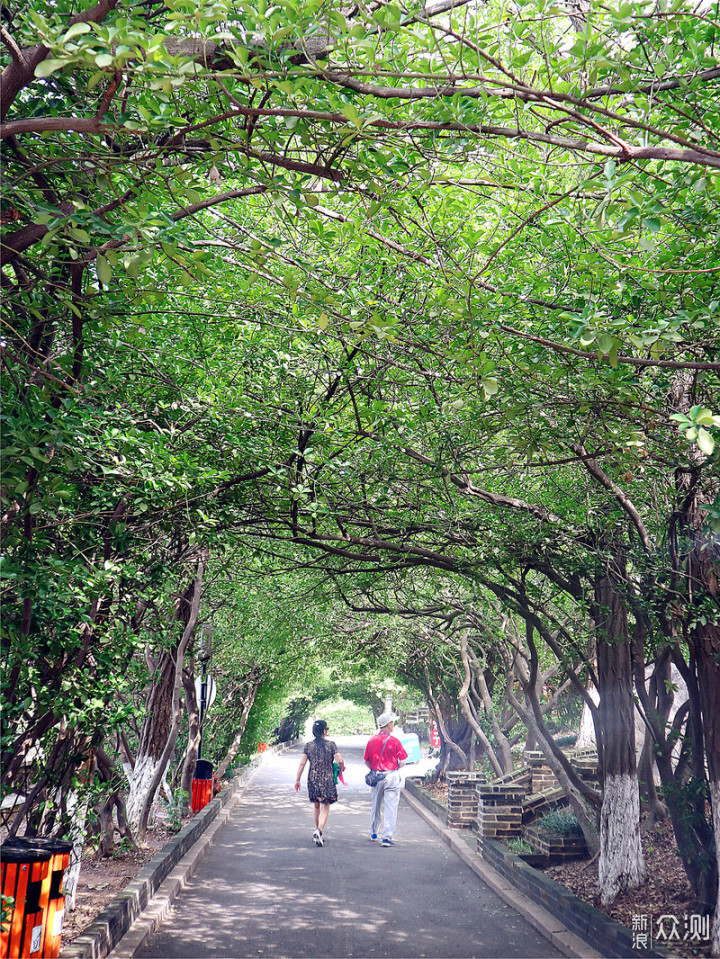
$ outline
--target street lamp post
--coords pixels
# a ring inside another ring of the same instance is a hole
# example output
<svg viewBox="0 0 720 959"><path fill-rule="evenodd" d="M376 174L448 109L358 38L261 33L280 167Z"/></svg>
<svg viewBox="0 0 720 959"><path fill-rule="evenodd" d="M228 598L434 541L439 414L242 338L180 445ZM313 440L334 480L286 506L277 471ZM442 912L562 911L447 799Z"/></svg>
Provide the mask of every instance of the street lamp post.
<svg viewBox="0 0 720 959"><path fill-rule="evenodd" d="M197 753L197 760L201 759L202 753L202 738L203 726L206 712L214 700L216 691L215 683L211 675L208 675L208 666L212 653L211 645L213 628L211 623L204 623L200 629L200 650L198 658L201 664L201 677L196 682L196 694L199 701L199 737Z"/></svg>
<svg viewBox="0 0 720 959"><path fill-rule="evenodd" d="M195 769L192 786L191 808L194 813L199 812L212 799L213 789L212 764L202 758L202 741L203 727L206 713L212 704L216 694L216 684L209 670L209 664L211 657L212 623L204 623L200 628L198 659L201 664L201 675L195 681L196 700L198 704L198 714L199 733Z"/></svg>

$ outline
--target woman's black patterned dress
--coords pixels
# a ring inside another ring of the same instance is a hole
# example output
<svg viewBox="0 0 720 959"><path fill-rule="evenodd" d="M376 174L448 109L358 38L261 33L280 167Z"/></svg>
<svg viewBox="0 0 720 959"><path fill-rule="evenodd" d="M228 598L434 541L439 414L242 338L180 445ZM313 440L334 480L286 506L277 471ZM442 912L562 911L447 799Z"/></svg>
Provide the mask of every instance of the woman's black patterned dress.
<svg viewBox="0 0 720 959"><path fill-rule="evenodd" d="M315 740L306 744L303 751L308 758L310 765L308 776L308 795L311 802L333 803L337 801L337 790L333 774L333 758L337 750L335 743L324 739L319 745Z"/></svg>

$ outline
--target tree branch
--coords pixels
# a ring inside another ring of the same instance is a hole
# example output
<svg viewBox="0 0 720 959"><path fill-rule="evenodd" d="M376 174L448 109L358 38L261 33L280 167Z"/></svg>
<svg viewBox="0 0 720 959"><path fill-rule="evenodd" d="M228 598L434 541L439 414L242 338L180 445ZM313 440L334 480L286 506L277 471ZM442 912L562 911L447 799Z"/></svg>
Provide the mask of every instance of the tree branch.
<svg viewBox="0 0 720 959"><path fill-rule="evenodd" d="M461 477L444 467L438 465L436 461L418 451L406 446L395 446L409 457L424 465L433 467L465 494L478 498L492 505L506 507L529 513L544 522L553 522L562 524L562 519L548 511L544 506L527 502L514 497L505 496L497 494L476 486L468 480ZM360 434L377 442L384 443L384 439L373 432L360 429Z"/></svg>
<svg viewBox="0 0 720 959"><path fill-rule="evenodd" d="M645 525L636 508L628 496L600 467L593 458L588 456L583 444L571 444L571 449L581 457L581 461L589 473L607 490L612 493L615 499L619 502L623 509L631 519L636 528L644 548L648 553L651 549L651 544Z"/></svg>
<svg viewBox="0 0 720 959"><path fill-rule="evenodd" d="M0 74L0 121L4 119L21 90L35 80L35 69L48 55L50 51L45 45L41 44L21 50L19 58L12 61ZM120 0L101 0L95 6L70 18L67 24L68 28L76 23L100 23L117 5Z"/></svg>
<svg viewBox="0 0 720 959"><path fill-rule="evenodd" d="M690 361L679 361L644 359L621 355L617 355L618 363L626 363L640 368L655 367L674 369L690 369L716 371L720 371L720 362ZM609 362L609 356L598 357L597 352L584 351L518 330L505 324L498 324L498 328L506 332L550 348L556 351L565 353L599 362ZM566 309L557 305L554 309Z"/></svg>

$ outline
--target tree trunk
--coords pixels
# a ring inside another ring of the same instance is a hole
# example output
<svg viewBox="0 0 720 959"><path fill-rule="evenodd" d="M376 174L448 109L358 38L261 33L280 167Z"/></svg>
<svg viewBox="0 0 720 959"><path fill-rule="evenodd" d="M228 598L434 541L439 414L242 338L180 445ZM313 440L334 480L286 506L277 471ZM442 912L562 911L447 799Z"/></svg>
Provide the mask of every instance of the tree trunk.
<svg viewBox="0 0 720 959"><path fill-rule="evenodd" d="M129 775L129 792L126 804L126 813L133 830L137 828L146 796L166 744L171 721L172 697L175 668L175 663L171 652L165 652L161 656L153 683L147 697L145 715L142 727L134 766Z"/></svg>
<svg viewBox="0 0 720 959"><path fill-rule="evenodd" d="M597 748L597 740L594 719L587 702L583 702L578 737L575 744L576 749ZM588 681L587 688L588 696L594 701L596 705L599 703L599 696L595 688L592 683Z"/></svg>
<svg viewBox="0 0 720 959"><path fill-rule="evenodd" d="M669 815L668 807L658 796L655 781L655 729L666 729L674 698L670 685L671 677L671 652L669 648L663 649L657 658L649 683L646 700L643 694L646 686L646 673L644 655L646 632L644 620L638 615L632 639L633 663L636 691L641 684L638 696L643 716L643 709L649 709L652 714L644 719L646 723L643 744L638 763L638 776L640 788L641 805L646 814L642 832L646 834Z"/></svg>
<svg viewBox="0 0 720 959"><path fill-rule="evenodd" d="M540 713L539 704L537 709L524 705L508 690L508 698L543 752L550 768L567 798L571 809L575 813L589 852L593 857L599 850L599 839L595 812L588 800L581 792L569 774L565 766L555 754L552 747L552 736L538 717ZM525 687L526 697L531 694L528 686ZM522 683L524 677L520 676Z"/></svg>
<svg viewBox="0 0 720 959"><path fill-rule="evenodd" d="M514 670L523 688L525 700L525 705L513 694L511 683L507 688L507 698L527 727L531 731L544 755L549 766L568 799L569 804L577 818L590 855L595 855L599 849L599 838L596 811L600 804L599 796L578 775L565 755L555 742L545 723L537 693L538 686L539 658L534 636L534 631L537 625L535 617L525 602L521 612L525 622L526 651L517 643L513 643L516 653L514 659Z"/></svg>
<svg viewBox="0 0 720 959"><path fill-rule="evenodd" d="M716 852L720 847L720 781L716 778L710 781L711 815L714 823L715 843ZM717 898L714 914L711 941L711 955L717 959L720 955L720 878L716 892ZM716 854L716 871L720 872L717 861L717 851Z"/></svg>
<svg viewBox="0 0 720 959"><path fill-rule="evenodd" d="M76 783L81 788L72 788L66 798L64 804L65 813L70 822L68 830L69 838L73 845L70 861L63 878L63 888L66 894L66 908L70 911L74 911L76 907L77 887L81 870L82 856L86 834L86 826L90 800L90 789L95 767L95 756L93 750L73 778L73 787Z"/></svg>
<svg viewBox="0 0 720 959"><path fill-rule="evenodd" d="M246 726L248 717L261 682L260 668L254 667L248 675L247 680L247 690L243 698L243 707L234 738L225 756L217 769L218 779L223 776L238 753Z"/></svg>
<svg viewBox="0 0 720 959"><path fill-rule="evenodd" d="M639 788L635 747L631 655L625 603L617 588L617 578L624 571L618 566L615 570L606 572L598 579L595 589L595 619L597 638L597 670L600 699L599 714L603 740L603 800L600 819L599 892L602 905L606 906L613 902L619 893L641 885L647 876L640 838Z"/></svg>
<svg viewBox="0 0 720 959"><path fill-rule="evenodd" d="M170 707L171 725L163 751L156 763L152 777L148 782L143 805L141 806L137 833L139 842L143 842L147 828L150 811L156 792L162 780L173 752L179 731L181 715L181 696L182 680L185 652L194 637L198 619L206 557L202 555L198 560L197 571L193 581L185 591L178 605L178 620L186 622L182 637L177 647L174 665Z"/></svg>
<svg viewBox="0 0 720 959"><path fill-rule="evenodd" d="M443 714L441 705L435 696L427 663L424 667L425 681L425 694L434 714L441 740L441 749L438 766L438 771L442 774L452 768L469 770L469 761L466 750L455 741ZM468 725L464 723L465 729L463 736L467 735ZM464 745L469 749L469 739ZM456 765L452 765L454 756Z"/></svg>
<svg viewBox="0 0 720 959"><path fill-rule="evenodd" d="M720 603L720 545L703 509L717 498L717 483L710 463L700 447L692 445L690 455L691 469L677 468L675 476L679 510L673 516L668 539L674 576L673 585L678 588L682 570L685 577L681 587L685 595L685 626L689 650L690 671L684 677L688 686L689 706L688 726L692 733L694 801L691 805L689 817L694 839L700 839L700 855L695 865L696 881L693 885L700 909L714 913L711 950L714 957L720 957L720 770L720 638L717 609ZM677 374L673 382L673 404L679 412L687 412L694 400L695 381L689 372ZM707 822L704 798L700 791L706 774L711 821ZM675 663L682 672L682 660L678 656ZM672 528L677 519L678 530Z"/></svg>
<svg viewBox="0 0 720 959"><path fill-rule="evenodd" d="M188 742L183 758L179 788L188 796L185 806L189 808L194 771L197 758L197 751L201 741L200 720L195 690L194 675L192 671L183 671L183 682L186 710L188 718Z"/></svg>
<svg viewBox="0 0 720 959"><path fill-rule="evenodd" d="M712 956L720 957L720 867L717 860L720 850L720 694L720 626L716 623L708 622L704 624L698 620L692 634L692 644L695 656L703 724L711 813L714 830L714 852L713 861L707 872L707 902L700 905L714 910L712 941ZM716 603L720 597L716 572L710 565L710 556L703 558L704 570L700 566L700 558L696 563L697 575L701 576L708 591Z"/></svg>
<svg viewBox="0 0 720 959"><path fill-rule="evenodd" d="M485 749L490 763L496 775L501 778L508 770L504 769L497 757L491 743L478 723L473 704L470 700L469 693L471 685L471 668L468 647L468 631L464 630L461 635L460 642L460 649L464 673L464 680L458 694L459 702L462 714ZM490 714L496 733L501 732L496 721L490 698L488 693ZM471 746L473 753L468 762L469 769L474 765L474 740L471 740ZM486 713L489 708L486 703Z"/></svg>

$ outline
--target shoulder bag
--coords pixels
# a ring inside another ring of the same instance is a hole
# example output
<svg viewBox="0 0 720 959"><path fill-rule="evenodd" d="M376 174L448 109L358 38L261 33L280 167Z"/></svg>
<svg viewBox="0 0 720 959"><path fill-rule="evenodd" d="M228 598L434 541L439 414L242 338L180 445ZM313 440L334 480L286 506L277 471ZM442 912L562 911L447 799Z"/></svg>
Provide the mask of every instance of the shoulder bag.
<svg viewBox="0 0 720 959"><path fill-rule="evenodd" d="M370 770L365 777L365 781L368 786L373 787L377 785L381 781L385 779L386 775L386 771ZM388 735L382 748L380 758L381 760L390 735Z"/></svg>

